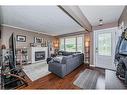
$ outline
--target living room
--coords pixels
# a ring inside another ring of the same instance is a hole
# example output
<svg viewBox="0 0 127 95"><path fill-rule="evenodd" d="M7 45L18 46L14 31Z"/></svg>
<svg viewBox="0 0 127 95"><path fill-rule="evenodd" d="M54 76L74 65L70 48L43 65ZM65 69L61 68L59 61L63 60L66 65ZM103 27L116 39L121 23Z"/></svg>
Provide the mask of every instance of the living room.
<svg viewBox="0 0 127 95"><path fill-rule="evenodd" d="M1 18L1 30L0 34L1 62L1 89L126 89L126 83L127 79L125 77L126 67L119 69L121 70L125 69L122 73L120 72L119 76L125 76L120 78L116 76L117 69L118 67L114 64L117 59L115 56L116 54L115 49L117 45L119 38L123 32L126 32L127 24L127 17L126 19L127 11L127 6L64 6L60 5L58 6L0 6Z"/></svg>

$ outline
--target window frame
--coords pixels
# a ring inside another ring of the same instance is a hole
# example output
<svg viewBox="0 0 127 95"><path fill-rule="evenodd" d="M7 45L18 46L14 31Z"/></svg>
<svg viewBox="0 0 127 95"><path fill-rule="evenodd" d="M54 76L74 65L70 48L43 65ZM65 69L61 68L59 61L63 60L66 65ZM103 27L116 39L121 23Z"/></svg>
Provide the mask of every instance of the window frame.
<svg viewBox="0 0 127 95"><path fill-rule="evenodd" d="M61 39L59 40L64 39L64 44L63 42L64 46L64 51L66 51L66 47L65 46L66 44L65 39L70 38L75 38L76 40L75 39L76 43L75 41L76 48L75 52L78 52L77 44L78 46L77 42L77 38L79 37L82 37L82 42L83 40L82 45L82 53L84 53L84 35L77 35L75 36L71 36L63 37L59 38ZM61 45L61 41L60 41L60 45ZM61 50L61 49L60 48L60 50Z"/></svg>
<svg viewBox="0 0 127 95"><path fill-rule="evenodd" d="M63 40L63 46L64 44L63 50L65 50L65 39L63 39L65 38L60 38L60 50L61 48L61 39Z"/></svg>
<svg viewBox="0 0 127 95"><path fill-rule="evenodd" d="M76 45L76 37L66 37L66 39L64 39L64 46L65 44L64 48L65 46L65 51L67 51L66 45L67 45L66 41L67 39L71 39L71 38L75 39L74 43L75 47L75 51L74 52L77 50Z"/></svg>

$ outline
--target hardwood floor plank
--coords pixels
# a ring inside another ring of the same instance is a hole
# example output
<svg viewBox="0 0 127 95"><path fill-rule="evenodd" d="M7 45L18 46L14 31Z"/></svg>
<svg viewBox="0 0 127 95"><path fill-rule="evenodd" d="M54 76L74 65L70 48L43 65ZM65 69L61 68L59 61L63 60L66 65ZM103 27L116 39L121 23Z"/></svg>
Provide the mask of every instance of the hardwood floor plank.
<svg viewBox="0 0 127 95"><path fill-rule="evenodd" d="M102 69L95 68L87 66L83 64L83 65L80 66L69 74L63 78L61 78L56 75L52 73L35 81L30 83L29 86L28 86L22 89L81 89L77 87L78 86L73 85L73 83L79 75L79 74L85 70L87 68L94 70L97 70L100 74L101 77L104 73L104 70Z"/></svg>
<svg viewBox="0 0 127 95"><path fill-rule="evenodd" d="M70 90L74 89L78 89L76 90L80 89L80 88L74 85L73 86L73 82L77 79L81 72L82 72L86 69L88 69L95 70L99 72L99 76L96 84L96 89L127 89L127 88L124 83L120 81L116 76L114 71L102 69L103 68L98 68L87 66L83 64L83 65L80 66L73 71L69 74L67 75L63 78L61 78L56 75L52 73L48 74L48 75L37 80L32 82L29 79L28 77L28 79L29 83L27 87L22 87L18 89L72 89Z"/></svg>
<svg viewBox="0 0 127 95"><path fill-rule="evenodd" d="M106 81L105 85L106 89L127 89L127 85L123 84L125 83L119 79L116 75L115 71L107 70L105 71L106 75L105 78L106 76Z"/></svg>

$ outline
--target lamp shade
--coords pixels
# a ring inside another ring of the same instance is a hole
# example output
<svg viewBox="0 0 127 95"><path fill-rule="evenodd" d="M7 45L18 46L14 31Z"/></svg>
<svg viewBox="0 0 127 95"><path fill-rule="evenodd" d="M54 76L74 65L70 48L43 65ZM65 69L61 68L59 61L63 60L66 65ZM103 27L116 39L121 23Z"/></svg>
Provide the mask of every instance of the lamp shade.
<svg viewBox="0 0 127 95"><path fill-rule="evenodd" d="M57 40L56 39L53 43L54 48L58 48L59 46L59 41Z"/></svg>
<svg viewBox="0 0 127 95"><path fill-rule="evenodd" d="M85 44L86 47L90 46L89 45L89 41L86 41Z"/></svg>
<svg viewBox="0 0 127 95"><path fill-rule="evenodd" d="M58 48L58 43L55 43L54 46L56 48Z"/></svg>

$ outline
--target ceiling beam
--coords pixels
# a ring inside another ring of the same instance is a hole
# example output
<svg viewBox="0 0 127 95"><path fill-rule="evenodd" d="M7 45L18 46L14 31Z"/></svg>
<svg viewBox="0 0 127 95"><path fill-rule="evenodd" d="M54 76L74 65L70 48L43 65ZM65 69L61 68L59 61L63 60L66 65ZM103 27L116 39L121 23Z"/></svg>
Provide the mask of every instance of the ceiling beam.
<svg viewBox="0 0 127 95"><path fill-rule="evenodd" d="M63 11L70 17L78 24L82 27L83 27L71 14L62 7L63 6L58 5L59 8Z"/></svg>
<svg viewBox="0 0 127 95"><path fill-rule="evenodd" d="M70 17L78 24L86 30L84 31L92 31L92 27L88 20L87 19L82 12L78 6L64 6L58 5L59 8L63 11Z"/></svg>

